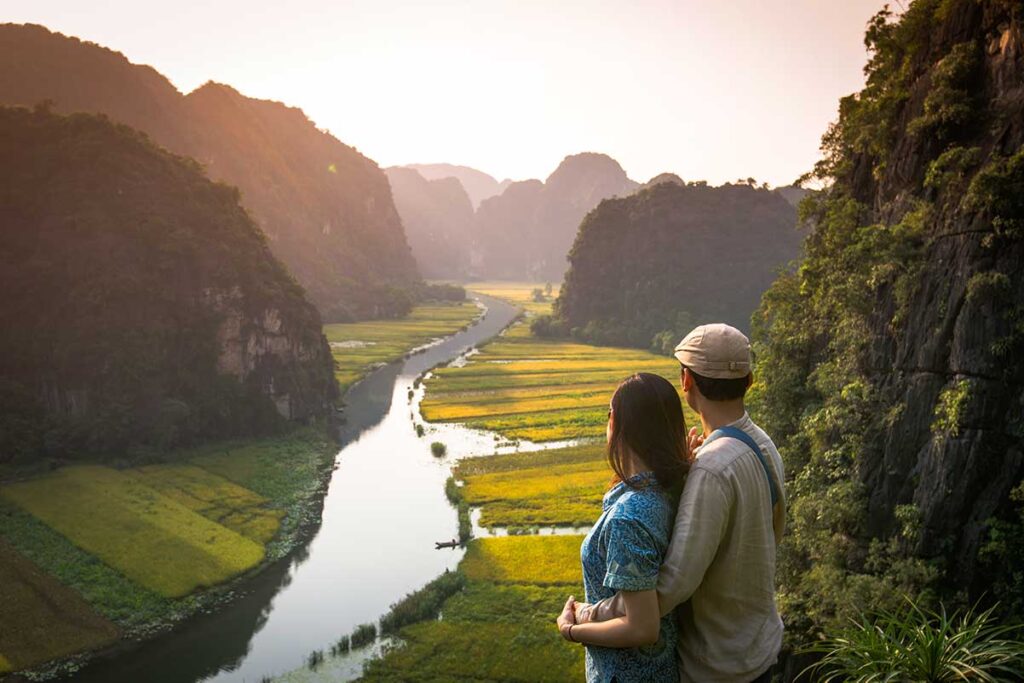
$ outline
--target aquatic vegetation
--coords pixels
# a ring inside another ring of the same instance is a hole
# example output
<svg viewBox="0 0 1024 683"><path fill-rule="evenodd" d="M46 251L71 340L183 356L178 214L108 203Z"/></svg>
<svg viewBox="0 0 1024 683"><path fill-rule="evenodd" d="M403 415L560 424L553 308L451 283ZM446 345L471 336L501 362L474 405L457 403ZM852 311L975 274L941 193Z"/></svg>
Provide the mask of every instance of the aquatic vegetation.
<svg viewBox="0 0 1024 683"><path fill-rule="evenodd" d="M357 648L373 643L377 636L377 625L370 623L366 623L357 626L353 631L350 637L350 644L351 648Z"/></svg>
<svg viewBox="0 0 1024 683"><path fill-rule="evenodd" d="M117 627L92 608L79 594L57 581L0 538L0 602L4 615L0 622L0 674L7 671L29 667L63 656L106 645L116 640L119 634Z"/></svg>
<svg viewBox="0 0 1024 683"><path fill-rule="evenodd" d="M331 348L336 368L335 373L342 391L363 377L376 366L398 360L415 348L462 330L480 315L481 310L474 302L438 303L416 306L406 318L394 320L379 320L355 323L331 324L325 325L323 329Z"/></svg>
<svg viewBox="0 0 1024 683"><path fill-rule="evenodd" d="M443 457L447 452L447 448L444 443L440 442L432 442L430 448L431 448L431 452L434 457Z"/></svg>
<svg viewBox="0 0 1024 683"><path fill-rule="evenodd" d="M380 621L381 634L393 634L406 625L436 619L447 599L464 589L466 585L465 576L460 572L446 572L418 590L392 605L389 611Z"/></svg>
<svg viewBox="0 0 1024 683"><path fill-rule="evenodd" d="M75 544L121 572L130 579L165 597L182 597L199 588L216 585L255 566L265 557L263 546L203 517L181 504L142 484L131 474L99 466L80 466L61 469L47 476L6 486L0 489L0 496L29 512L65 536Z"/></svg>

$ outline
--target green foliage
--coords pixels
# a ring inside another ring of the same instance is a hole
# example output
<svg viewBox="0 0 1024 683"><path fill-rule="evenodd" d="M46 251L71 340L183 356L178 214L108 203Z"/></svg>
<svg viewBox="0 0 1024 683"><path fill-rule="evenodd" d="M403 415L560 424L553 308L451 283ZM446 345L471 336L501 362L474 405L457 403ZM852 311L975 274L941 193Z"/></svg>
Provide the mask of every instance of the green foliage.
<svg viewBox="0 0 1024 683"><path fill-rule="evenodd" d="M981 158L981 149L977 147L970 147L954 146L944 152L929 165L924 181L925 186L939 191L949 189L956 189L961 186L970 170L977 166Z"/></svg>
<svg viewBox="0 0 1024 683"><path fill-rule="evenodd" d="M932 431L937 434L942 434L952 437L958 437L962 426L962 412L970 397L970 381L965 379L943 389L939 396L934 413L934 419L932 423Z"/></svg>
<svg viewBox="0 0 1024 683"><path fill-rule="evenodd" d="M359 625L355 628L350 636L350 642L351 648L358 648L369 644L375 641L377 636L377 625L370 623Z"/></svg>
<svg viewBox="0 0 1024 683"><path fill-rule="evenodd" d="M827 637L804 651L825 655L821 661L810 668L825 683L836 681L871 683L886 681L919 681L923 683L950 683L969 680L990 683L1017 679L1024 671L1024 646L1017 627L997 624L993 615L995 607L980 611L976 607L948 614L943 606L937 611L923 610L908 599L906 607L898 611L878 611L858 619L836 635Z"/></svg>
<svg viewBox="0 0 1024 683"><path fill-rule="evenodd" d="M430 447L432 455L439 458L445 456L447 452L447 448L445 444L441 442L432 442Z"/></svg>
<svg viewBox="0 0 1024 683"><path fill-rule="evenodd" d="M306 299L303 291L268 250L266 238L238 203L238 190L208 181L194 161L175 157L136 132L92 115L57 116L41 110L1 109L0 114L0 160L6 169L0 199L8 217L0 227L0 290L22 294L0 298L0 316L8 322L0 339L1 404L21 405L4 419L4 440L18 442L0 456L77 458L124 457L140 461L174 448L213 438L274 434L286 427L265 388L272 385L288 392L297 414L317 414L336 391L316 309ZM230 352L232 343L244 349L252 337L279 325L287 348L252 359L247 372Z"/></svg>
<svg viewBox="0 0 1024 683"><path fill-rule="evenodd" d="M460 543L465 544L472 536L472 526L469 503L465 498L462 488L456 482L454 476L450 476L446 481L445 488L446 498L456 507L458 520L458 537Z"/></svg>
<svg viewBox="0 0 1024 683"><path fill-rule="evenodd" d="M975 175L969 187L964 203L966 208L982 211L992 219L993 237L986 242L991 245L995 244L994 239L1020 237L1024 232L1024 161L1024 148L1009 157L995 157Z"/></svg>
<svg viewBox="0 0 1024 683"><path fill-rule="evenodd" d="M465 301L467 297L465 288L459 285L448 283L431 283L422 285L416 289L417 299L422 302L429 301L455 302L456 303Z"/></svg>
<svg viewBox="0 0 1024 683"><path fill-rule="evenodd" d="M667 353L696 324L724 321L746 330L760 296L782 268L798 255L802 234L796 229L795 210L781 194L743 184L714 187L660 183L626 197L604 201L584 219L569 258L570 266L554 310L554 322L538 324L534 331L540 336L569 333L575 339L589 343L649 348L659 353Z"/></svg>
<svg viewBox="0 0 1024 683"><path fill-rule="evenodd" d="M422 588L392 605L388 613L381 618L380 625L381 633L386 635L395 634L399 629L414 623L436 619L440 613L443 604L451 597L465 588L466 580L461 571L445 572Z"/></svg>
<svg viewBox="0 0 1024 683"><path fill-rule="evenodd" d="M1005 519L993 519L988 521L989 530L988 536L980 554L980 559L990 583L992 595L999 596L1007 617L1019 623L1024 617L1024 567L1019 560L1024 556L1024 480L1010 493L1013 506L1012 515Z"/></svg>
<svg viewBox="0 0 1024 683"><path fill-rule="evenodd" d="M972 41L956 44L934 67L931 73L931 88L924 100L924 114L908 123L907 132L913 136L931 136L942 143L964 132L966 127L974 121L977 115L977 102L970 89L972 77L980 62L978 46Z"/></svg>

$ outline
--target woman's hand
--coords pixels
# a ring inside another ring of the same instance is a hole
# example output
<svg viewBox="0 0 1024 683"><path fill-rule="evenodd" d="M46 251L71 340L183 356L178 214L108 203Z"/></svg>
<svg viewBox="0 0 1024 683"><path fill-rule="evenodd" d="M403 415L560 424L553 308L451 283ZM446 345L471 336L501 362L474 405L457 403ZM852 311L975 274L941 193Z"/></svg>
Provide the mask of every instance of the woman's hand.
<svg viewBox="0 0 1024 683"><path fill-rule="evenodd" d="M687 441L688 443L688 449L691 455L704 443L704 434L698 431L698 427L695 426L690 428Z"/></svg>
<svg viewBox="0 0 1024 683"><path fill-rule="evenodd" d="M563 638L571 641L571 627L576 624L575 613L575 600L574 596L569 596L564 606L562 611L556 620L559 631Z"/></svg>

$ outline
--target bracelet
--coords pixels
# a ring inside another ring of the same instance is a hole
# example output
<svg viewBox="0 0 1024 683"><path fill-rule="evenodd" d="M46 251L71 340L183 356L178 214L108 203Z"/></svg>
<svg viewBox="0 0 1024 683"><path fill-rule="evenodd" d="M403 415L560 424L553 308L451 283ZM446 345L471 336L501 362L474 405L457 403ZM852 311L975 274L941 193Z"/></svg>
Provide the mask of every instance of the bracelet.
<svg viewBox="0 0 1024 683"><path fill-rule="evenodd" d="M569 625L568 634L568 640L571 642L577 642L572 636L572 629L575 624L571 624Z"/></svg>

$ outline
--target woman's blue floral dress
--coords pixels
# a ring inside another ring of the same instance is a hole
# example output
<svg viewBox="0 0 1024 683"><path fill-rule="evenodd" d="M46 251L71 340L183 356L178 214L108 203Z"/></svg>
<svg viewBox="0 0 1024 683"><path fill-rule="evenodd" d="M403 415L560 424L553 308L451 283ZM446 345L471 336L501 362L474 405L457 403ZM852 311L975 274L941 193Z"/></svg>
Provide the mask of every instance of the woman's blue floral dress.
<svg viewBox="0 0 1024 683"><path fill-rule="evenodd" d="M581 552L586 601L592 603L612 596L619 591L642 591L656 588L659 569L668 547L675 511L670 495L658 484L652 472L645 472L630 478L627 483L640 488L633 488L621 481L604 495L603 512L583 542ZM673 616L669 614L662 618L659 641L655 645L636 648L611 648L586 645L586 673L588 683L675 682L679 680L676 649L677 631Z"/></svg>

